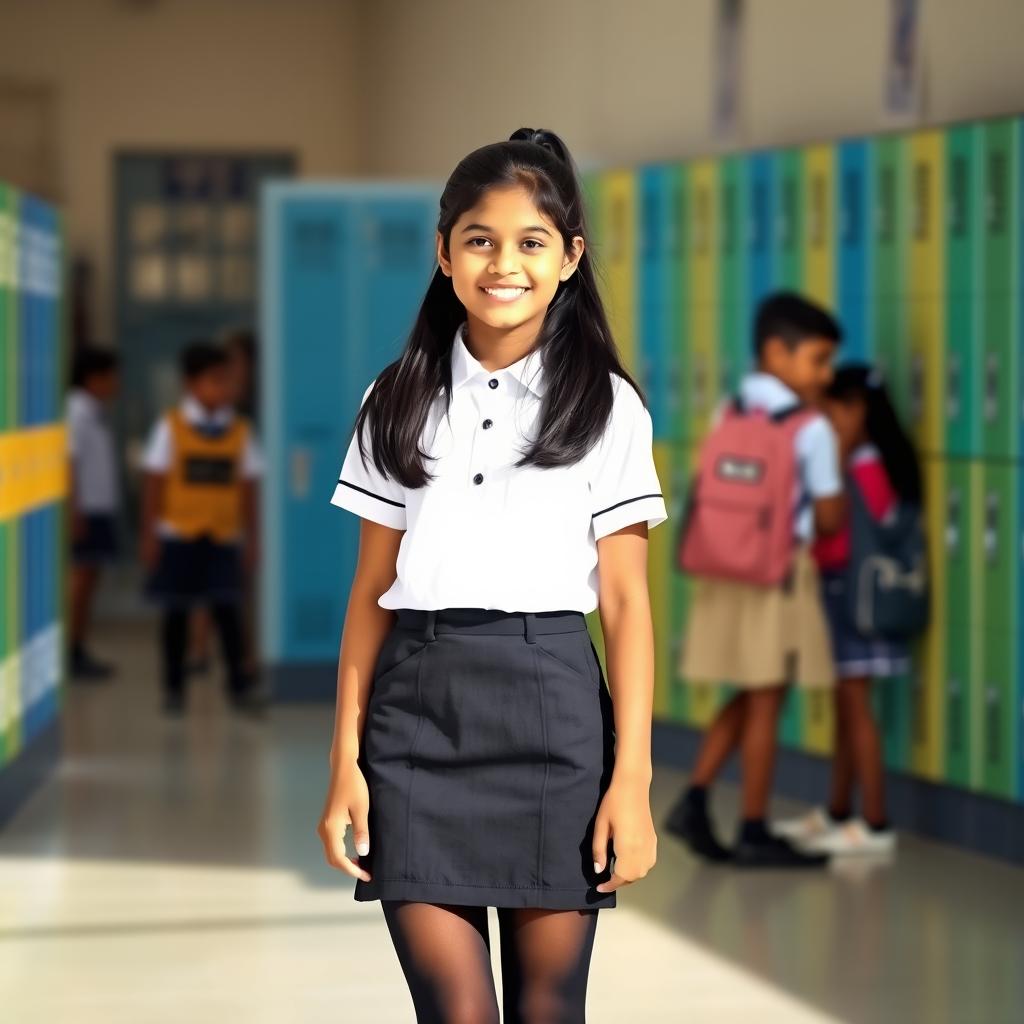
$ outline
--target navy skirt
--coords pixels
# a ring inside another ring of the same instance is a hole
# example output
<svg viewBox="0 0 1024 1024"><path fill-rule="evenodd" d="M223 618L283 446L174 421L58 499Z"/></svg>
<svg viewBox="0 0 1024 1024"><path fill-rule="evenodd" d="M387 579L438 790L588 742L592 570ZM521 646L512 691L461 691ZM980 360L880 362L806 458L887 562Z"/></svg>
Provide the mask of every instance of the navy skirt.
<svg viewBox="0 0 1024 1024"><path fill-rule="evenodd" d="M614 907L616 893L597 893L595 886L611 877L610 855L600 876L593 870L592 839L595 816L615 763L612 703L583 615L578 612L513 613L476 609L451 609L429 612L402 609L378 654L358 760L369 789L370 853L358 861L371 875L369 883L357 879L354 896L361 901L384 899L481 906L574 909Z"/></svg>
<svg viewBox="0 0 1024 1024"><path fill-rule="evenodd" d="M82 565L97 565L113 561L118 557L118 543L116 518L113 514L85 513L84 518L85 529L82 536L72 541L72 563Z"/></svg>
<svg viewBox="0 0 1024 1024"><path fill-rule="evenodd" d="M161 540L159 561L145 583L145 591L148 597L166 607L189 607L200 604L233 604L242 601L244 580L240 546L236 544L222 544L205 537L195 540L165 538Z"/></svg>
<svg viewBox="0 0 1024 1024"><path fill-rule="evenodd" d="M848 611L847 574L841 571L823 571L821 579L822 597L829 629L837 677L841 679L866 677L879 678L905 674L910 668L909 649L907 643L862 635L852 622Z"/></svg>

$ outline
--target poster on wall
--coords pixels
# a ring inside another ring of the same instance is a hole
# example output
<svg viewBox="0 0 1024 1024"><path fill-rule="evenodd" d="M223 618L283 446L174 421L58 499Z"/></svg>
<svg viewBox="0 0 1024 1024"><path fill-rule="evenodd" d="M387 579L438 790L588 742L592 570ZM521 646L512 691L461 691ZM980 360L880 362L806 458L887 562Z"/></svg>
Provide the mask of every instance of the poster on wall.
<svg viewBox="0 0 1024 1024"><path fill-rule="evenodd" d="M885 113L891 120L904 122L915 120L923 114L924 89L921 47L921 0L890 0L889 30L885 74Z"/></svg>
<svg viewBox="0 0 1024 1024"><path fill-rule="evenodd" d="M742 80L742 35L745 0L718 0L716 18L716 24L712 127L715 138L723 142L736 141L739 132L740 110L740 96Z"/></svg>

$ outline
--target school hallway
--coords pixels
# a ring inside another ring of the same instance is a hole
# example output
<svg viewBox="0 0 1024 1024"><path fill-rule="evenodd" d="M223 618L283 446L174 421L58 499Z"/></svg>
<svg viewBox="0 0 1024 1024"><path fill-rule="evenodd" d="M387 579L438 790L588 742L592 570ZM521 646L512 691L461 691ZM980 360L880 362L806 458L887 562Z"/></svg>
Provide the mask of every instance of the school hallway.
<svg viewBox="0 0 1024 1024"><path fill-rule="evenodd" d="M315 829L323 796L332 711L321 704L274 707L263 722L227 714L217 673L193 678L187 716L169 721L159 713L155 629L138 619L102 630L96 649L118 652L119 674L112 684L69 688L61 765L0 834L0 980L5 1020L27 1024L189 1021L314 1022L346 1019L399 1024L413 1020L411 1004L377 903L355 903L349 880L325 866ZM652 802L660 829L659 862L650 877L620 895L619 907L601 914L588 997L589 1021L820 1024L827 1021L1010 1024L1023 1004L1024 875L1011 866L906 836L894 865L863 863L812 875L746 874L698 865L659 824L682 779L678 772L656 768ZM734 811L733 787L724 786L715 801L723 818ZM497 932L492 910L492 950L497 968ZM797 809L780 800L777 811Z"/></svg>

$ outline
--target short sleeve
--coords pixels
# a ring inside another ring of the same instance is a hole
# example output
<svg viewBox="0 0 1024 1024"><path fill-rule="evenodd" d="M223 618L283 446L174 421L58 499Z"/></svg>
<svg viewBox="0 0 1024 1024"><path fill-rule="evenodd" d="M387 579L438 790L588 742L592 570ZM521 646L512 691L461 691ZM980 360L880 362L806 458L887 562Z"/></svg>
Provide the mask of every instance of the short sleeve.
<svg viewBox="0 0 1024 1024"><path fill-rule="evenodd" d="M170 470L172 459L172 441L170 427L167 421L167 417L161 417L153 427L143 456L142 467L145 471L156 473L165 473Z"/></svg>
<svg viewBox="0 0 1024 1024"><path fill-rule="evenodd" d="M817 415L800 432L799 441L803 464L804 485L810 498L814 500L833 497L841 493L842 489L839 467L837 438L831 424L824 416Z"/></svg>
<svg viewBox="0 0 1024 1024"><path fill-rule="evenodd" d="M250 425L242 458L242 474L244 478L249 480L256 479L263 475L264 469L264 461L260 445Z"/></svg>
<svg viewBox="0 0 1024 1024"><path fill-rule="evenodd" d="M365 429L363 434L367 448L365 466L360 451L358 434L354 432L330 503L348 510L361 517L398 530L406 529L406 515L405 490L400 483L384 476L374 464L369 448L369 433ZM368 386L361 401L362 407L373 388L375 381Z"/></svg>
<svg viewBox="0 0 1024 1024"><path fill-rule="evenodd" d="M616 376L613 380L615 395L612 413L600 442L590 453L591 464L589 477L594 537L598 539L632 524L645 521L650 529L666 520L667 512L653 457L651 416L634 388L622 378Z"/></svg>

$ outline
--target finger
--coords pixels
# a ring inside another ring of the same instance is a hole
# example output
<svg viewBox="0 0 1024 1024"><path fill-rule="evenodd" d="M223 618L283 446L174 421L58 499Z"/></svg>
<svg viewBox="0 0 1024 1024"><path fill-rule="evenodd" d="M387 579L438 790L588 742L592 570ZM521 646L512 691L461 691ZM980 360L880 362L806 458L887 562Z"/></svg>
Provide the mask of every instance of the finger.
<svg viewBox="0 0 1024 1024"><path fill-rule="evenodd" d="M599 816L595 824L592 846L593 859L595 873L600 874L605 868L605 863L607 856L609 836L608 818Z"/></svg>
<svg viewBox="0 0 1024 1024"><path fill-rule="evenodd" d="M352 835L356 853L361 857L369 855L370 841L368 825L368 807L356 805L350 808L350 817L352 824Z"/></svg>
<svg viewBox="0 0 1024 1024"><path fill-rule="evenodd" d="M632 884L632 880L624 878L614 871L611 877L608 881L600 883L596 888L599 892L607 893L616 891L619 888L627 885Z"/></svg>
<svg viewBox="0 0 1024 1024"><path fill-rule="evenodd" d="M324 848L327 862L332 866L355 878L370 881L370 874L347 856L344 839L345 833L345 825L338 826L322 826L320 833Z"/></svg>

